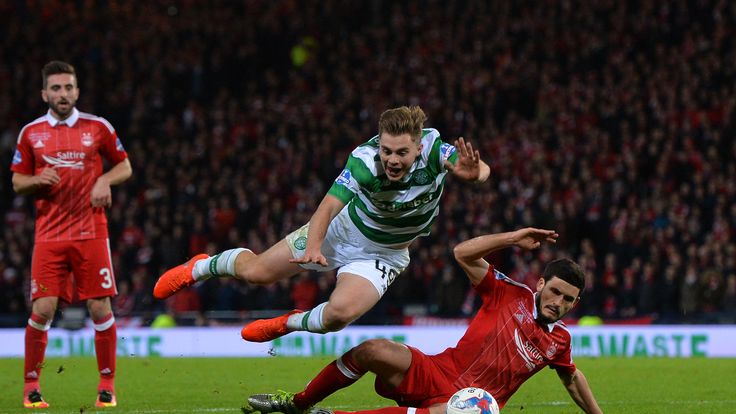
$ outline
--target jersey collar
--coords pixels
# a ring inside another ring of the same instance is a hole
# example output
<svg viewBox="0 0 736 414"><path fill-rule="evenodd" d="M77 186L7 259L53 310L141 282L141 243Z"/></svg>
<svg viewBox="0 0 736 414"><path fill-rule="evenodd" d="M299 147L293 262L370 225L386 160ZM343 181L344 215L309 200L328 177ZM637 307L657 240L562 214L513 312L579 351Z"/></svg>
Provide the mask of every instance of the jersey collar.
<svg viewBox="0 0 736 414"><path fill-rule="evenodd" d="M533 307L533 316L536 322L537 319L538 313L538 312L536 304L536 300L538 293L539 292L535 292L534 294ZM546 326L549 332L553 332L552 331L556 322L554 322L549 324L545 324L542 326Z"/></svg>
<svg viewBox="0 0 736 414"><path fill-rule="evenodd" d="M71 115L67 118L61 121L56 118L51 114L50 108L45 116L47 121L51 127L55 127L60 124L64 124L70 127L73 127L79 119L79 112L77 108L73 108Z"/></svg>

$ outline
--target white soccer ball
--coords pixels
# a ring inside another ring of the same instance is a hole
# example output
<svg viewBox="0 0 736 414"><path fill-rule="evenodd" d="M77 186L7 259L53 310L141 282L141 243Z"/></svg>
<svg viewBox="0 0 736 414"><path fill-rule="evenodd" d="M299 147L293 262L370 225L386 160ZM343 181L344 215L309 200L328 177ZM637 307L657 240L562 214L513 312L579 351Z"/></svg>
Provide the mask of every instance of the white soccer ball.
<svg viewBox="0 0 736 414"><path fill-rule="evenodd" d="M447 414L500 414L500 409L495 399L491 394L484 390L479 388L469 387L457 391L450 399L447 404L446 411Z"/></svg>

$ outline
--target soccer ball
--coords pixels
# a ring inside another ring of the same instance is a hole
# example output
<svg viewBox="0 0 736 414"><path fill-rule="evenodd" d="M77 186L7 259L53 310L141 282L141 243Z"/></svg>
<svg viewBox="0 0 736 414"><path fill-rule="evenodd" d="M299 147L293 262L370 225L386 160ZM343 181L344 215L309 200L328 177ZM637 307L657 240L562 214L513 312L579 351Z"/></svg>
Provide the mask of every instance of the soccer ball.
<svg viewBox="0 0 736 414"><path fill-rule="evenodd" d="M491 394L484 390L479 388L470 387L459 390L451 397L447 404L446 411L447 414L500 414L500 409L495 399Z"/></svg>

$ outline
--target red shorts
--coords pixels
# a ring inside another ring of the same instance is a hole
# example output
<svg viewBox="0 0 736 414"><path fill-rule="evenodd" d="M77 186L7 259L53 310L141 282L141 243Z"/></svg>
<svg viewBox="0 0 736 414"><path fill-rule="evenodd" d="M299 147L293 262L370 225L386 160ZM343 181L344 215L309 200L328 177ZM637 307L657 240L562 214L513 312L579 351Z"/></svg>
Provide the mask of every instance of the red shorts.
<svg viewBox="0 0 736 414"><path fill-rule="evenodd" d="M391 389L385 385L377 378L375 384L375 389L378 394L386 398L394 400L399 406L408 407L425 408L440 403L446 403L457 390L452 383L457 377L453 363L448 359L435 356L428 356L415 348L408 346L412 354L412 361L403 381L397 388Z"/></svg>
<svg viewBox="0 0 736 414"><path fill-rule="evenodd" d="M42 297L57 297L69 303L85 299L112 296L117 294L108 239L89 239L87 240L36 243L33 252L31 272L31 300Z"/></svg>

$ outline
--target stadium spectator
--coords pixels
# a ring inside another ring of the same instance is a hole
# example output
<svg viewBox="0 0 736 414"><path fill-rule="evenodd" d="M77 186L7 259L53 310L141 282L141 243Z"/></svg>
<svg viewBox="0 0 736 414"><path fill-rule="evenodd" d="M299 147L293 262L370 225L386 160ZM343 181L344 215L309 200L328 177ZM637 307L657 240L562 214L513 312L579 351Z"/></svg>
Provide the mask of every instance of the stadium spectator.
<svg viewBox="0 0 736 414"><path fill-rule="evenodd" d="M47 113L28 124L21 130L11 167L13 189L19 194L34 194L37 213L31 273L32 311L26 327L23 403L26 408L45 408L49 406L42 398L39 382L47 345L49 329L60 299L68 303L76 299L85 300L95 331L95 347L100 378L95 406L100 407L116 406L114 383L116 359L116 327L110 298L117 293L112 265L105 209L112 204L111 187L128 179L133 174L126 152L114 129L105 119L78 111L76 107L79 91L75 68L66 62L52 61L43 66L41 97L49 105ZM107 172L103 173L103 159L113 165Z"/></svg>

